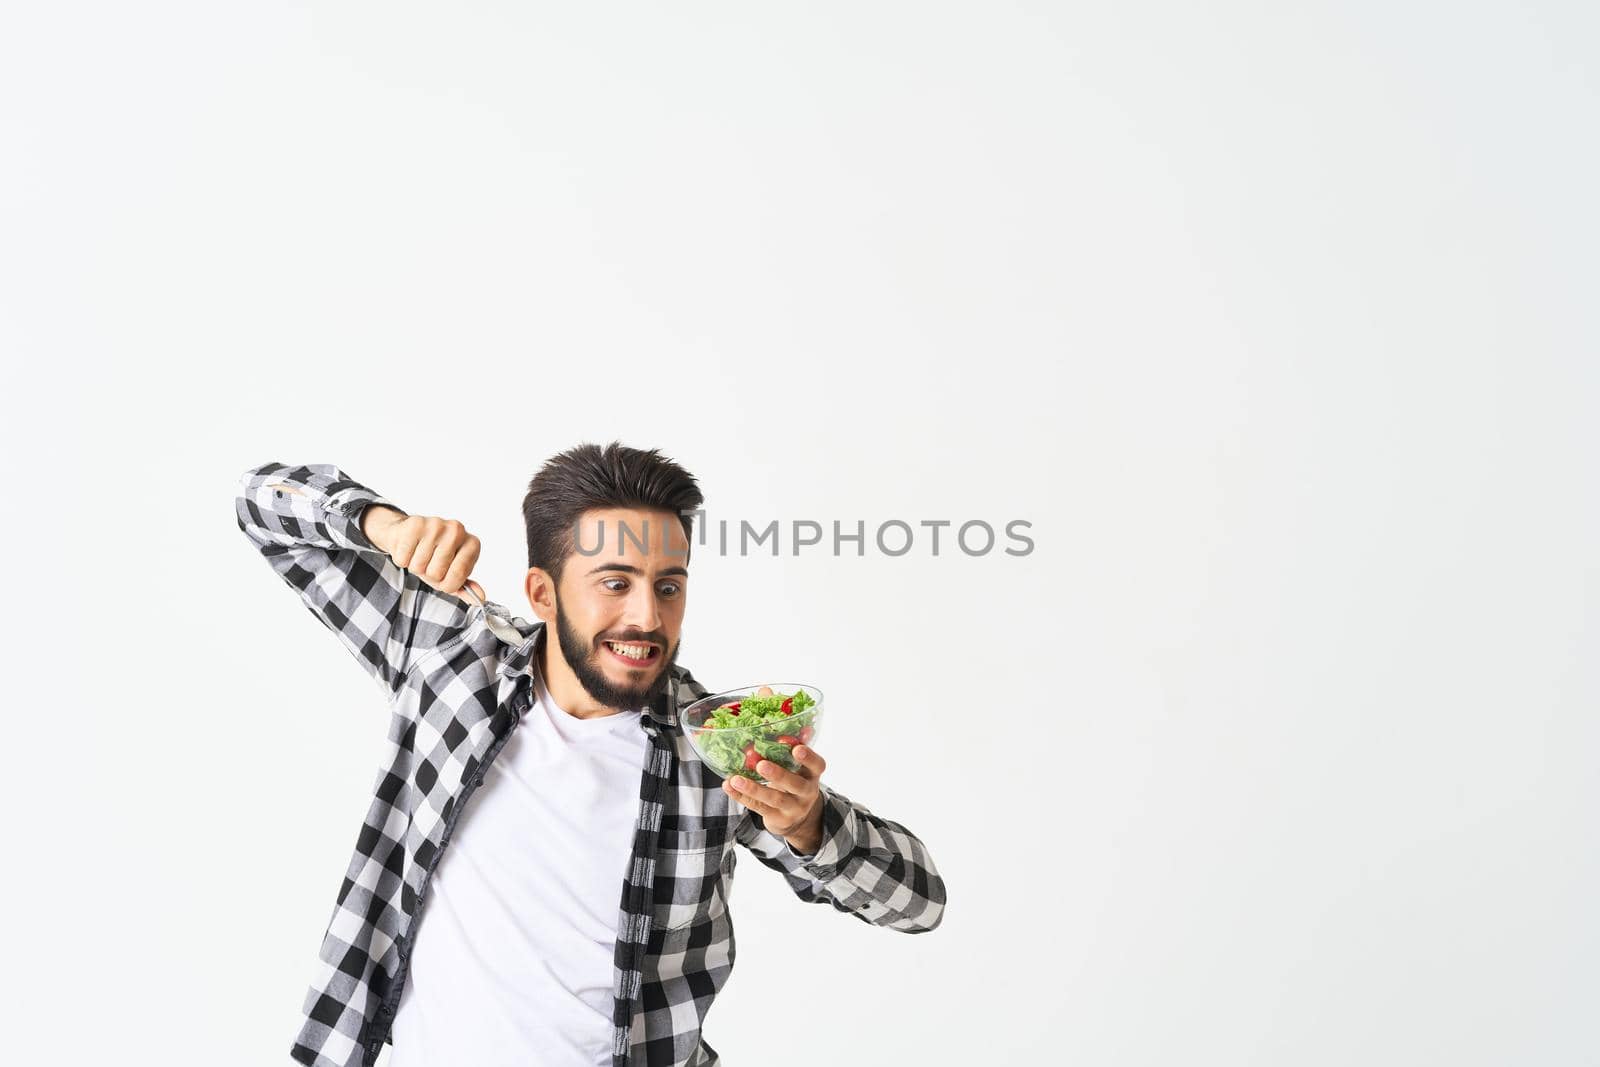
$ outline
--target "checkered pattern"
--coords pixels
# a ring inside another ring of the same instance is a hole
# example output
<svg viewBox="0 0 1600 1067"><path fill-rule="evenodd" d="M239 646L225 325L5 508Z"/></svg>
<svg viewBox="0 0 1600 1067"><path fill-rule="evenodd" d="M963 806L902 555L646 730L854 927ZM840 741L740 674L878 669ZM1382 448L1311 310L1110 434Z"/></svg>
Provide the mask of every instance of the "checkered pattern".
<svg viewBox="0 0 1600 1067"><path fill-rule="evenodd" d="M482 608L432 589L391 562L360 530L359 513L372 502L403 510L332 466L268 463L243 474L236 502L239 527L272 567L386 692L389 705L388 731L372 798L322 943L291 1057L310 1067L371 1067L386 1041L407 973L411 932L457 816L532 701L529 661L543 635L543 624L516 619L492 601L486 609L511 623L524 639L515 649L489 633ZM912 833L823 784L823 840L816 854L799 854L721 790L721 780L695 757L677 719L677 708L710 692L676 664L668 690L639 719L650 740L629 872L621 888L615 953L613 1067L715 1067L721 1060L700 1033L703 1019L734 966L735 947L727 904L738 844L782 876L802 901L827 904L870 924L916 934L935 929L944 915L945 887L923 843Z"/></svg>

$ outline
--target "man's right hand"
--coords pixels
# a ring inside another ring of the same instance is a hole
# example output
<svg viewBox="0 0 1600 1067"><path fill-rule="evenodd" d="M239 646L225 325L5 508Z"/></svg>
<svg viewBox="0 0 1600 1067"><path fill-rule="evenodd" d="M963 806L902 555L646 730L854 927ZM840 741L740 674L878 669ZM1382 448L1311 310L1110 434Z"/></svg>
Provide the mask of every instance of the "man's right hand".
<svg viewBox="0 0 1600 1067"><path fill-rule="evenodd" d="M481 599L485 599L481 586L468 578L479 557L481 546L479 539L467 532L461 521L430 516L406 515L380 504L369 504L360 515L361 532L397 565L440 592L463 597L467 586Z"/></svg>

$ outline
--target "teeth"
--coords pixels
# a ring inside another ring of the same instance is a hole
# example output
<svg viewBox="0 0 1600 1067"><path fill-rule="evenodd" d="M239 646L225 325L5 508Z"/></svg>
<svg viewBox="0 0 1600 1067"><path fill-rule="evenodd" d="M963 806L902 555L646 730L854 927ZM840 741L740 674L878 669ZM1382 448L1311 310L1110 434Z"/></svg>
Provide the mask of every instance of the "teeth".
<svg viewBox="0 0 1600 1067"><path fill-rule="evenodd" d="M650 653L650 646L644 645L628 645L611 642L607 642L610 647L622 654L631 658L640 659L647 658Z"/></svg>

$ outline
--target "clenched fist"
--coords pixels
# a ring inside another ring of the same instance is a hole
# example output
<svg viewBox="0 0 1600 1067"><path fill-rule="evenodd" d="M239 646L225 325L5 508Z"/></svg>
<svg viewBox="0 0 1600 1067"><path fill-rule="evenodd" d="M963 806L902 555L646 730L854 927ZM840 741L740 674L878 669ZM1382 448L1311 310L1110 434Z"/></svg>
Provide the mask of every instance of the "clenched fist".
<svg viewBox="0 0 1600 1067"><path fill-rule="evenodd" d="M469 533L460 521L431 516L406 515L383 505L371 504L364 509L360 518L361 530L373 544L388 555L394 563L440 592L461 596L467 586L482 600L482 587L467 579L479 557L481 546L480 539Z"/></svg>

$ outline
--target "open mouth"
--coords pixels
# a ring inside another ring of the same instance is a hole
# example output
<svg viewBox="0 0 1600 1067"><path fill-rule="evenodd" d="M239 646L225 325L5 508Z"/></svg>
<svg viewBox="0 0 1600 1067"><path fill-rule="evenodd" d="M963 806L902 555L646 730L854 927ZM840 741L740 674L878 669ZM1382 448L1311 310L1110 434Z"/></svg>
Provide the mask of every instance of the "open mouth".
<svg viewBox="0 0 1600 1067"><path fill-rule="evenodd" d="M605 641L604 645L613 658L630 667L642 667L647 666L660 656L660 649L652 644L617 642Z"/></svg>

